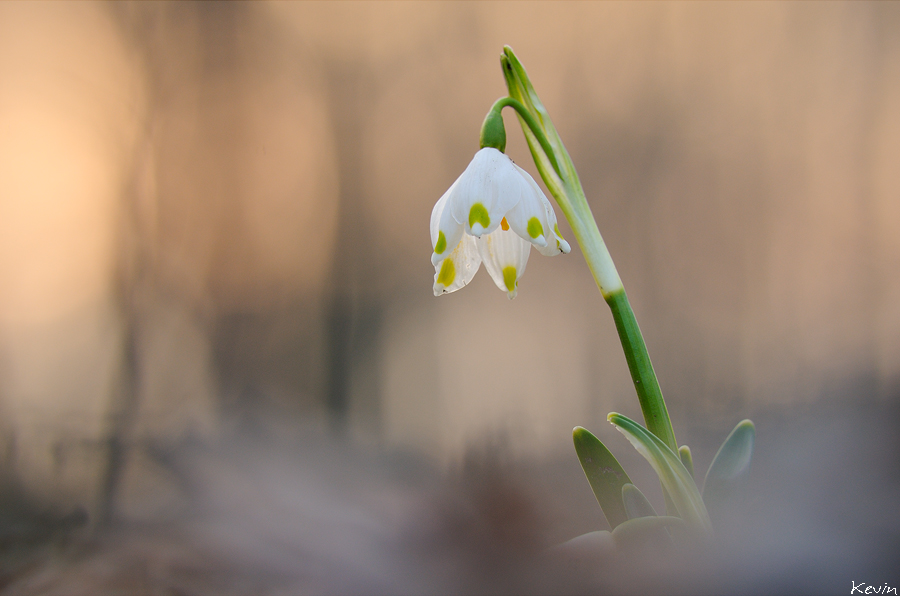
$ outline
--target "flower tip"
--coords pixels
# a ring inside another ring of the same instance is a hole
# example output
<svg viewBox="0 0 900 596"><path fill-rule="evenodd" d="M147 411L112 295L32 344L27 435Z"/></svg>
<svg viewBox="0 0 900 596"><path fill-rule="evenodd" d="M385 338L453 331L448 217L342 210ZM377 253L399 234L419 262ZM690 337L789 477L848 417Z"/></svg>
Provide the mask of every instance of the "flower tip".
<svg viewBox="0 0 900 596"><path fill-rule="evenodd" d="M508 298L509 300L513 300L517 295L517 290L514 289L514 290L506 292L508 293Z"/></svg>
<svg viewBox="0 0 900 596"><path fill-rule="evenodd" d="M443 294L445 289L444 285L439 283L435 283L433 287L434 296L439 296Z"/></svg>
<svg viewBox="0 0 900 596"><path fill-rule="evenodd" d="M543 234L540 235L533 239L533 243L537 246L542 248L547 246L547 241Z"/></svg>
<svg viewBox="0 0 900 596"><path fill-rule="evenodd" d="M568 242L561 238L558 238L558 246L561 253L565 254L569 254L571 251L571 247Z"/></svg>
<svg viewBox="0 0 900 596"><path fill-rule="evenodd" d="M484 233L484 229L480 222L475 222L471 228L473 236L477 237L481 237Z"/></svg>
<svg viewBox="0 0 900 596"><path fill-rule="evenodd" d="M443 260L444 256L440 255L436 253L433 253L431 259L432 264L435 266Z"/></svg>

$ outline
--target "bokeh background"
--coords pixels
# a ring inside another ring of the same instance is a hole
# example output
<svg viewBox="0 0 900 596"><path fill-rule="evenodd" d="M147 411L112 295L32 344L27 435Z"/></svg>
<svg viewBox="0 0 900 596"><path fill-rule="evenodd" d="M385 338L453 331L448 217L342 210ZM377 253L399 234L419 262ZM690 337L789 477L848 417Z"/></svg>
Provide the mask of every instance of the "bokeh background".
<svg viewBox="0 0 900 596"><path fill-rule="evenodd" d="M681 443L712 442L694 458L703 470L726 432L744 416L803 419L811 412L863 409L892 422L900 392L900 9L897 3L659 3L479 3L5 3L0 6L0 457L4 482L32 502L82 508L93 526L172 513L188 498L170 462L185 449L249 435L275 441L307 436L336 437L358 451L406 455L436 474L460 468L474 450L503 450L512 460L567 465L586 508L592 499L572 454L570 432L575 424L593 429L619 453L631 450L604 420L609 410L640 416L611 318L578 251L549 260L533 252L517 298L510 303L482 271L463 292L433 297L428 224L432 206L472 159L485 111L506 92L498 58L504 43L516 49L565 142L640 320ZM515 118L506 114L510 156L537 177ZM870 434L860 453L891 451L897 440ZM896 458L884 456L886 481L885 495L898 495Z"/></svg>

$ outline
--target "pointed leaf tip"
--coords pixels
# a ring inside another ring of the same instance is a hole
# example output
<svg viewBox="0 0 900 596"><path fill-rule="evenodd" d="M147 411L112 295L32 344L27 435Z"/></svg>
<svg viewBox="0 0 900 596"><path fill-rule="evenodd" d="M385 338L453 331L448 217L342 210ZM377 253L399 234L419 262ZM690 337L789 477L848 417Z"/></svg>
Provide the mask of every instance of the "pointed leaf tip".
<svg viewBox="0 0 900 596"><path fill-rule="evenodd" d="M751 420L745 419L736 425L720 447L707 472L705 486L711 481L716 482L733 480L748 470L751 462L755 439L755 427Z"/></svg>
<svg viewBox="0 0 900 596"><path fill-rule="evenodd" d="M694 470L691 451L688 445L683 445L678 448L678 453L683 464L687 470L688 470L692 477L694 477Z"/></svg>
<svg viewBox="0 0 900 596"><path fill-rule="evenodd" d="M717 452L706 474L703 490L703 499L710 511L715 515L721 510L724 503L731 495L739 483L740 478L744 476L750 467L755 441L755 427L751 420L745 419L736 425Z"/></svg>

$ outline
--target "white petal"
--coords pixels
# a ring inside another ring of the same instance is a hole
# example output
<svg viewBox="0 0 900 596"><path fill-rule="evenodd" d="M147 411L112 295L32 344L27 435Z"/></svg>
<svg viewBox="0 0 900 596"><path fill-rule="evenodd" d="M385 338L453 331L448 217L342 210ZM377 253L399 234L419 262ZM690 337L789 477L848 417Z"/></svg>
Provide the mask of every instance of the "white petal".
<svg viewBox="0 0 900 596"><path fill-rule="evenodd" d="M459 242L463 234L463 227L455 221L451 214L451 210L447 208L452 193L458 182L458 179L444 194L435 205L431 216L430 229L433 252L431 260L434 265L440 263L452 250ZM441 252L436 252L439 247ZM440 238L443 233L443 239Z"/></svg>
<svg viewBox="0 0 900 596"><path fill-rule="evenodd" d="M514 184L519 176L512 161L503 153L493 148L483 148L478 152L455 184L449 200L451 212L455 221L464 226L467 233L477 236L487 235L497 229L506 213L516 205L520 198L521 193L519 187Z"/></svg>
<svg viewBox="0 0 900 596"><path fill-rule="evenodd" d="M540 202L545 217L537 216L542 226L546 242L542 244L535 243L536 248L545 256L554 256L561 253L568 254L572 249L559 231L557 220L552 204L534 180L527 172L516 166L531 187L533 194ZM527 205L534 209L533 204L530 200L521 202L514 211L518 213L511 213L506 217L511 227L519 233L513 225L514 219L518 219L516 225L521 225L521 214ZM523 238L529 240L531 236L526 228ZM527 222L533 216L529 214Z"/></svg>
<svg viewBox="0 0 900 596"><path fill-rule="evenodd" d="M520 237L533 244L539 249L548 247L548 236L552 230L545 205L549 205L549 202L539 187L530 175L524 170L514 165L519 175L520 199L516 206L505 216L510 226Z"/></svg>
<svg viewBox="0 0 900 596"><path fill-rule="evenodd" d="M571 250L569 243L564 239L559 231L556 215L550 202L545 197L544 204L547 215L549 226L549 233L547 237L548 244L544 247L538 247L538 250L545 256L554 256L560 254L568 254Z"/></svg>
<svg viewBox="0 0 900 596"><path fill-rule="evenodd" d="M453 292L463 287L469 283L481 265L482 259L476 245L476 240L473 236L464 235L453 250L439 263L435 265L435 273L433 290L435 296Z"/></svg>
<svg viewBox="0 0 900 596"><path fill-rule="evenodd" d="M516 296L518 279L524 274L531 246L529 242L525 241L512 231L500 228L488 235L484 236L477 241L478 249L484 262L485 267L499 289L506 291L510 300Z"/></svg>

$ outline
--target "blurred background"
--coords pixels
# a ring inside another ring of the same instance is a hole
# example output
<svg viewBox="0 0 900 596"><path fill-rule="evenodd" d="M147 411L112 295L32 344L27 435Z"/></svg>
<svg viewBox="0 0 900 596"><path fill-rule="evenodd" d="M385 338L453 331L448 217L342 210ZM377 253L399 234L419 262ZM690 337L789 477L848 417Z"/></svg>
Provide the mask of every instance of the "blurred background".
<svg viewBox="0 0 900 596"><path fill-rule="evenodd" d="M476 152L480 124L491 103L506 93L498 59L504 43L515 48L569 150L640 322L681 442L693 445L698 469L705 470L722 438L743 417L802 420L812 411L834 426L848 406L886 425L858 450L881 456L884 498L900 496L894 434L900 379L900 4L815 4L489 3L5 3L0 6L0 463L6 492L95 526L171 515L188 501L178 454L240 436L279 446L313 436L347 445L355 452L409 458L430 479L464 468L474 453L500 450L510 459L554 468L577 493L572 510L596 508L571 448L571 427L587 426L636 467L644 465L604 420L610 410L641 417L613 323L578 250L550 260L533 253L517 298L510 303L483 271L459 293L435 299L428 224L431 208ZM507 113L508 155L538 178L515 118ZM604 525L600 511L590 510L591 527L557 532L559 541ZM759 449L778 444L773 425L759 427ZM830 444L833 454L849 453L849 444Z"/></svg>

